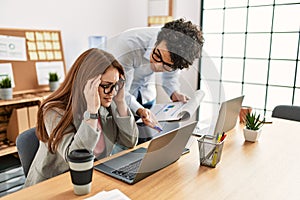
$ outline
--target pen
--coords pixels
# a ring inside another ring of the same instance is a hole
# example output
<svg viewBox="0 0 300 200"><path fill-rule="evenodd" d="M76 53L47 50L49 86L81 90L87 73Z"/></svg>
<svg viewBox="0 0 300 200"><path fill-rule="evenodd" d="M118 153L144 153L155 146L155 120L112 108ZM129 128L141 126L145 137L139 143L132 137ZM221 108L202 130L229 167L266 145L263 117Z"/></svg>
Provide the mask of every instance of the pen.
<svg viewBox="0 0 300 200"><path fill-rule="evenodd" d="M217 133L216 136L215 141L218 142L219 137L219 133Z"/></svg>
<svg viewBox="0 0 300 200"><path fill-rule="evenodd" d="M213 152L212 166L215 167L217 163L217 161L219 154L219 146L216 144L219 143L222 141L222 137L223 139L227 136L225 136L225 132L224 132L221 134L218 133L216 137L216 141L214 153Z"/></svg>
<svg viewBox="0 0 300 200"><path fill-rule="evenodd" d="M220 142L224 141L224 139L225 139L227 135L223 132L222 136L220 140Z"/></svg>
<svg viewBox="0 0 300 200"><path fill-rule="evenodd" d="M215 149L213 155L212 163L211 163L213 167L215 167L217 163L218 153L218 147L216 144Z"/></svg>
<svg viewBox="0 0 300 200"><path fill-rule="evenodd" d="M216 143L219 143L220 142L223 135L222 134L218 134L216 139Z"/></svg>
<svg viewBox="0 0 300 200"><path fill-rule="evenodd" d="M158 126L154 126L153 128L158 131L160 132L164 130Z"/></svg>

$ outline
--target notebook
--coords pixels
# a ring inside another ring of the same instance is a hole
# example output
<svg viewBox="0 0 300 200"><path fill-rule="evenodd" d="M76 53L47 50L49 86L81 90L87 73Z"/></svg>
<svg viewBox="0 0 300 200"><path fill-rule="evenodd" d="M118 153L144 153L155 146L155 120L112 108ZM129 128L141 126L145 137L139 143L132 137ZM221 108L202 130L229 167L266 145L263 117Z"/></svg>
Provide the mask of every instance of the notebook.
<svg viewBox="0 0 300 200"><path fill-rule="evenodd" d="M215 125L216 126L212 127L211 126L200 128L202 127L197 126L193 132L194 135L217 135L217 133L221 134L230 130L235 127L240 110L244 97L244 95L238 97L222 102L217 118L216 123L211 123Z"/></svg>
<svg viewBox="0 0 300 200"><path fill-rule="evenodd" d="M129 184L133 184L147 177L163 168L164 168L178 160L180 157L197 123L198 122L193 122L189 124L178 128L157 137L151 140L147 149L142 147L132 151L120 156L94 166L94 170L95 169L108 175L125 182Z"/></svg>

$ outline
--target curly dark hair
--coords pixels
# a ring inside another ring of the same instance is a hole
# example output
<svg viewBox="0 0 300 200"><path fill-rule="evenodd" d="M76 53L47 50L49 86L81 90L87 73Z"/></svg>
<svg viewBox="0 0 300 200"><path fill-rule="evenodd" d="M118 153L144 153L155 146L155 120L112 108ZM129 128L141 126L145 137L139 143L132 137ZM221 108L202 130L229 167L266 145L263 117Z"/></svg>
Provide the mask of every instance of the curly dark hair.
<svg viewBox="0 0 300 200"><path fill-rule="evenodd" d="M175 69L180 69L189 68L190 65L192 65L195 59L200 57L201 51L204 41L203 35L201 30L195 25L190 21L186 21L182 18L166 23L158 34L156 44L157 46L162 40L166 41L167 48L170 53L171 60L174 64Z"/></svg>

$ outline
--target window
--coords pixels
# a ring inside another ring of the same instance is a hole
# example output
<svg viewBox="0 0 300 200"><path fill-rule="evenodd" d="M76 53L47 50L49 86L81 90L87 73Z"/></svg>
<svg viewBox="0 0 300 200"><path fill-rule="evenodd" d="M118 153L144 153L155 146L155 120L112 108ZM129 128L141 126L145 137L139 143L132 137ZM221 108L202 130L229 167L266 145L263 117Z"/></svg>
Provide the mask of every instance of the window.
<svg viewBox="0 0 300 200"><path fill-rule="evenodd" d="M200 107L199 118L200 121L206 121L208 116L213 116L218 109L218 105L223 101L241 95L245 95L243 105L248 105L253 107L255 111L267 116L270 116L273 109L276 105L281 104L300 105L300 85L299 44L300 32L299 27L300 11L300 1L290 0L242 0L238 1L222 0L211 1L209 0L202 0L202 8L201 25L204 35L205 41L199 67L200 73L200 79L199 84L201 89L205 91L206 95Z"/></svg>

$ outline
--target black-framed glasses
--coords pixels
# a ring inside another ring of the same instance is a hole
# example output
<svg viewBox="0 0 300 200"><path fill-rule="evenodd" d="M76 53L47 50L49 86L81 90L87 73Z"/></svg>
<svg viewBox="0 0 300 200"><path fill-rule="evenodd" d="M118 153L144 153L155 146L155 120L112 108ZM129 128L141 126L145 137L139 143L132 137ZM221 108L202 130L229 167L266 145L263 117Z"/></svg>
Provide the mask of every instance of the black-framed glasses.
<svg viewBox="0 0 300 200"><path fill-rule="evenodd" d="M160 51L160 50L155 47L153 51L152 56L153 60L157 62L158 63L162 63L163 65L164 70L168 71L169 72L175 71L176 69L177 68L173 65L169 63L167 63L163 60L162 55Z"/></svg>
<svg viewBox="0 0 300 200"><path fill-rule="evenodd" d="M124 87L125 81L124 79L120 79L114 84L100 84L99 87L102 87L104 92L104 94L110 94L113 90L114 88L116 92L117 92Z"/></svg>

